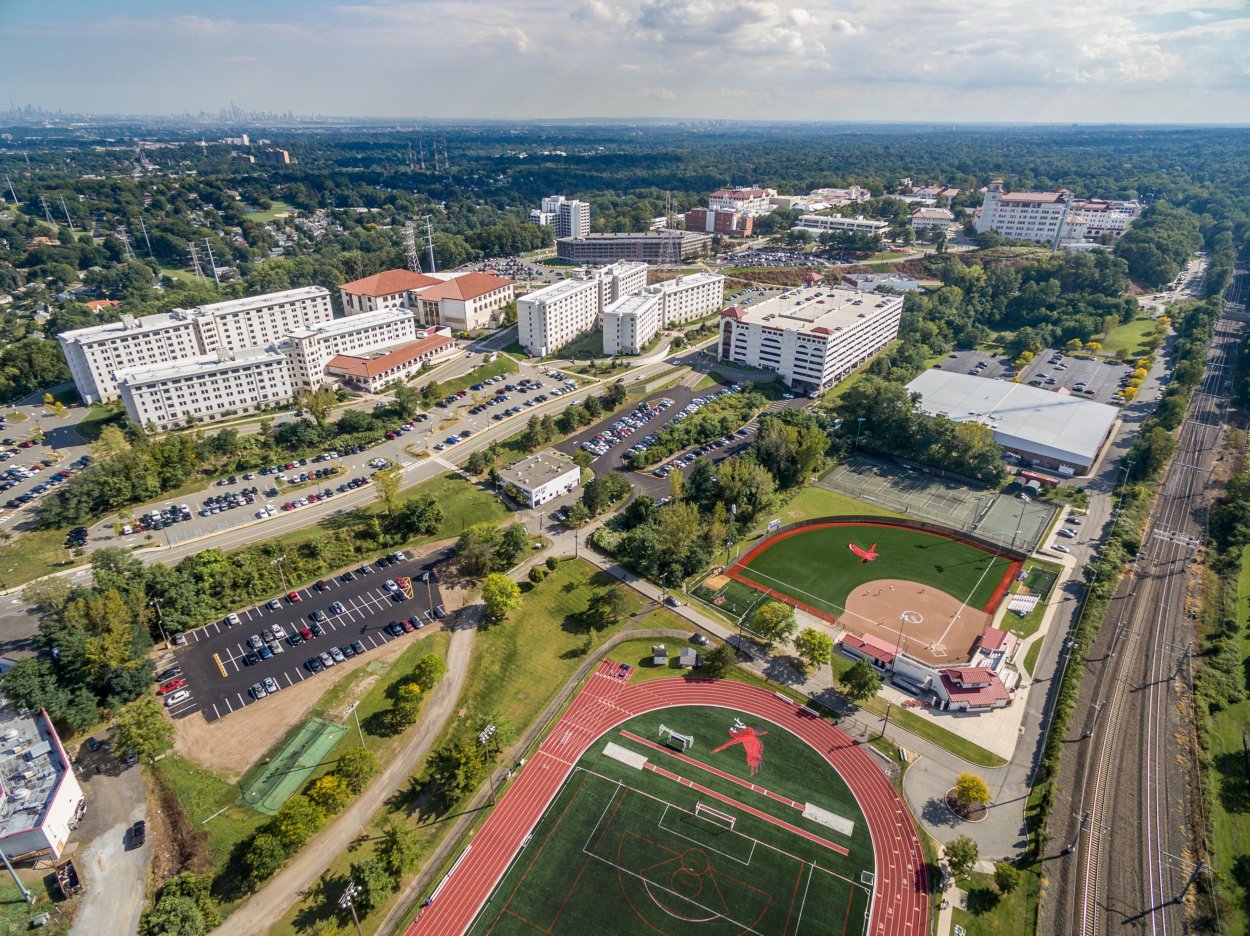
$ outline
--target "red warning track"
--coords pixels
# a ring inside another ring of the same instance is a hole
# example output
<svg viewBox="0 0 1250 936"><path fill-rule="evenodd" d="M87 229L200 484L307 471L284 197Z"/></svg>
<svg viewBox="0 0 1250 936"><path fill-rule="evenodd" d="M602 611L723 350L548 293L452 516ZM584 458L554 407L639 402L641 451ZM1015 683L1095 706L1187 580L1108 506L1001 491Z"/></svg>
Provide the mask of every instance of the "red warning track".
<svg viewBox="0 0 1250 936"><path fill-rule="evenodd" d="M462 934L466 931L565 782L575 763L594 741L627 719L654 710L683 705L714 706L769 720L804 740L840 773L855 796L869 826L874 852L874 879L869 936L914 936L928 932L927 880L923 852L912 820L891 784L870 757L842 731L793 702L761 688L727 681L672 679L632 685L618 677L618 663L604 661L494 809L428 907L406 930L406 936Z"/></svg>

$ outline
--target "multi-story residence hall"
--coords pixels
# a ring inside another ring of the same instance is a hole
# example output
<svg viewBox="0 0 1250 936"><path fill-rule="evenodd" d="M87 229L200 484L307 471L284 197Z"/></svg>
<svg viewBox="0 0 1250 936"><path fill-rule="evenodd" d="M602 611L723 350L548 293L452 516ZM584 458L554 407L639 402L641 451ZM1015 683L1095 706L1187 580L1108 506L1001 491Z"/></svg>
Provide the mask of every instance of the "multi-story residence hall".
<svg viewBox="0 0 1250 936"><path fill-rule="evenodd" d="M903 303L902 296L881 296L838 287L799 287L746 309L732 307L721 313L718 359L775 372L795 391L813 394L825 391L880 351L898 335Z"/></svg>
<svg viewBox="0 0 1250 936"><path fill-rule="evenodd" d="M79 394L85 402L101 402L120 398L116 371L162 365L181 359L206 355L220 349L257 347L272 344L287 335L333 319L333 311L329 293L324 287L307 287L228 301L138 318L124 316L120 321L66 332L57 336Z"/></svg>

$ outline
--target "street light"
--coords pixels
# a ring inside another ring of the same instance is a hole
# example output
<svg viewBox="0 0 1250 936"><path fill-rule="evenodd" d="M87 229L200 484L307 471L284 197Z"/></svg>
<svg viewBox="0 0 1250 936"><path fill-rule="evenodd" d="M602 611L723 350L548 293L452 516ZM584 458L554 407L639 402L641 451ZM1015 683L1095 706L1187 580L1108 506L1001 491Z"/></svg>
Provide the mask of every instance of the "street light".
<svg viewBox="0 0 1250 936"><path fill-rule="evenodd" d="M287 556L283 555L271 560L271 565L278 568L284 591L289 591L285 577L284 568L284 562Z"/></svg>
<svg viewBox="0 0 1250 936"><path fill-rule="evenodd" d="M338 902L339 908L350 910L358 935L363 936L359 920L354 905L354 899L359 893L359 888L354 882L349 880L347 887Z"/></svg>
<svg viewBox="0 0 1250 936"><path fill-rule="evenodd" d="M857 428L853 450L853 454L857 452L859 438L863 423L866 421L866 417L857 417Z"/></svg>
<svg viewBox="0 0 1250 936"><path fill-rule="evenodd" d="M478 741L479 745L487 749L487 753L490 754L494 751L491 741L495 734L497 729L495 724L492 723L485 726L478 736ZM491 803L492 807L496 802L494 768L494 764L491 762L489 777L490 783Z"/></svg>
<svg viewBox="0 0 1250 936"><path fill-rule="evenodd" d="M167 649L169 648L169 639L163 625L163 614L160 605L159 599L150 599L149 605L156 607L158 622L158 626L160 630Z"/></svg>

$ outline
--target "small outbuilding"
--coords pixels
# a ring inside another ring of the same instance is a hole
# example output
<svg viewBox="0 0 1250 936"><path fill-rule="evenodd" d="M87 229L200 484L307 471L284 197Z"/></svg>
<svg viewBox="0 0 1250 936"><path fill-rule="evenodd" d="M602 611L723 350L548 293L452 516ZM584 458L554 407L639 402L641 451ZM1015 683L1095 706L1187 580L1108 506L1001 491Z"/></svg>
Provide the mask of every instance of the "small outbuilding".
<svg viewBox="0 0 1250 936"><path fill-rule="evenodd" d="M680 666L687 669L692 668L698 668L703 664L700 655L692 648L682 648L680 655Z"/></svg>
<svg viewBox="0 0 1250 936"><path fill-rule="evenodd" d="M665 644L661 644L652 646L652 662L654 666L662 667L667 666L668 660L667 650Z"/></svg>

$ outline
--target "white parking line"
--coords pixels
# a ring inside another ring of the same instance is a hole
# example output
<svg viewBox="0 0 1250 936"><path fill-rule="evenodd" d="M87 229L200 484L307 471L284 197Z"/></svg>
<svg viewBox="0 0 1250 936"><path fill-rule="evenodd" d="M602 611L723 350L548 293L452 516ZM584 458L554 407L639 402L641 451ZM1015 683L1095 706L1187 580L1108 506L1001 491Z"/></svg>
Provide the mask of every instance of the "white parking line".
<svg viewBox="0 0 1250 936"><path fill-rule="evenodd" d="M213 704L214 717L219 719L221 716L216 704Z"/></svg>
<svg viewBox="0 0 1250 936"><path fill-rule="evenodd" d="M286 677L288 683L288 687L293 685L294 683L289 673L290 672L282 674Z"/></svg>
<svg viewBox="0 0 1250 936"><path fill-rule="evenodd" d="M240 707L245 707L248 703L247 701L241 692L236 693L240 703Z"/></svg>

